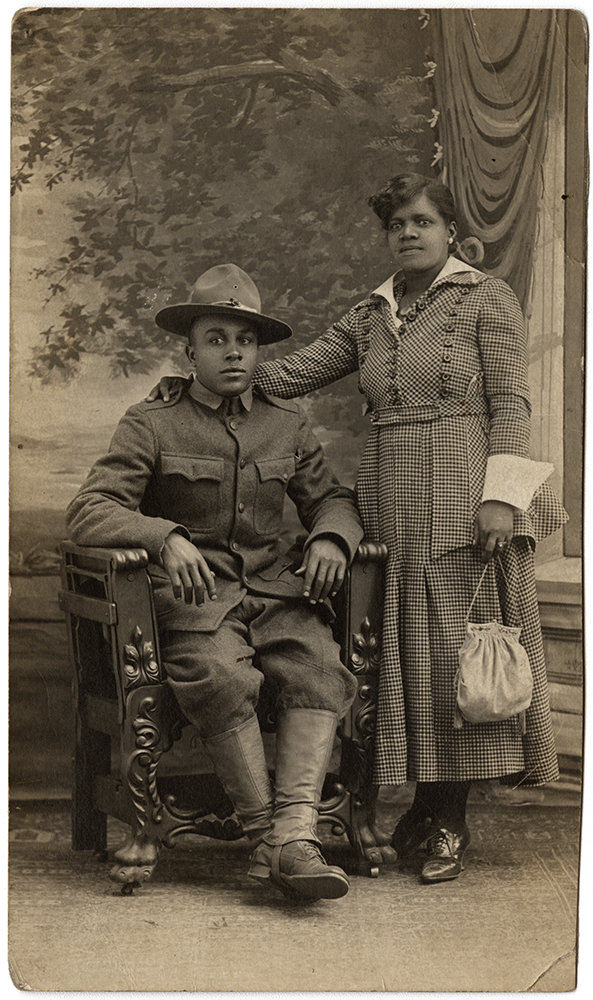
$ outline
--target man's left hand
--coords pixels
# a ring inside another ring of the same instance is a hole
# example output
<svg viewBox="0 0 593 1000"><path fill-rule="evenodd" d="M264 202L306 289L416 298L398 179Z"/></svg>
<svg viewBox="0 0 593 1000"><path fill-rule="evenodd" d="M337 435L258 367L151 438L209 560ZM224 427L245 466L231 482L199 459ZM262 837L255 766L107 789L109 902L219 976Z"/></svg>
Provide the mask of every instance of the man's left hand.
<svg viewBox="0 0 593 1000"><path fill-rule="evenodd" d="M328 596L332 597L336 595L343 584L347 567L347 558L340 546L329 538L318 538L313 541L304 554L301 565L294 575L304 576L304 595L311 604L316 604Z"/></svg>

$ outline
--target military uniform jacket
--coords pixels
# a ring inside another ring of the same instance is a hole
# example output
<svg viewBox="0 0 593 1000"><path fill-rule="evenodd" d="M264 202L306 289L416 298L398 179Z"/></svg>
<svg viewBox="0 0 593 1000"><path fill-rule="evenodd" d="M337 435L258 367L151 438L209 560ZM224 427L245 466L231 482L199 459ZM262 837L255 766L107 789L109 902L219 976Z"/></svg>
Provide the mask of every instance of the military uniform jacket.
<svg viewBox="0 0 593 1000"><path fill-rule="evenodd" d="M322 449L297 403L273 398L255 389L251 408L230 416L202 404L185 392L178 401L142 402L131 407L119 423L108 451L94 466L67 511L67 527L70 536L78 545L145 548L149 555L159 626L171 629L207 631L216 629L228 611L239 603L248 592L274 598L302 598L302 578L294 576L295 565L281 553L279 540L286 494L294 501L301 521L309 533L306 546L319 536L333 535L351 560L363 534L352 491L340 485L325 461ZM212 602L206 594L203 606L189 605L174 598L170 581L161 564L161 552L167 536L176 529L198 547L216 578L218 599Z"/></svg>

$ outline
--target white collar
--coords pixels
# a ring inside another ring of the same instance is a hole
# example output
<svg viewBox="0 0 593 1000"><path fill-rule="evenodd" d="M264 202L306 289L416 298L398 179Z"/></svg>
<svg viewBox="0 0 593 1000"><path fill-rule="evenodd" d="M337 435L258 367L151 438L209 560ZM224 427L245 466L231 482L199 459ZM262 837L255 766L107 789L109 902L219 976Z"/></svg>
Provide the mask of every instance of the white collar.
<svg viewBox="0 0 593 1000"><path fill-rule="evenodd" d="M433 287L438 282L455 273L468 272L473 272L477 274L484 274L471 265L457 258L450 256L443 267L429 287ZM387 300L391 307L394 315L398 313L398 307L395 301L393 291L394 285L403 273L400 269L374 290L373 294L382 296Z"/></svg>

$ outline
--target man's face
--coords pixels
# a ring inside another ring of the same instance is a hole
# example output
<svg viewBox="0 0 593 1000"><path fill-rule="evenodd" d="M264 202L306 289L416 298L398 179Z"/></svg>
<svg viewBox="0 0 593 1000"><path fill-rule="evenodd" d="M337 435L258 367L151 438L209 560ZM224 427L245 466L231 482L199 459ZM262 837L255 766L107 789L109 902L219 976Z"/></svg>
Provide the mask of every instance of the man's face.
<svg viewBox="0 0 593 1000"><path fill-rule="evenodd" d="M195 366L197 380L211 391L225 397L239 395L249 386L258 361L258 349L257 334L253 326L245 319L213 314L198 318L192 323L187 350L188 358Z"/></svg>

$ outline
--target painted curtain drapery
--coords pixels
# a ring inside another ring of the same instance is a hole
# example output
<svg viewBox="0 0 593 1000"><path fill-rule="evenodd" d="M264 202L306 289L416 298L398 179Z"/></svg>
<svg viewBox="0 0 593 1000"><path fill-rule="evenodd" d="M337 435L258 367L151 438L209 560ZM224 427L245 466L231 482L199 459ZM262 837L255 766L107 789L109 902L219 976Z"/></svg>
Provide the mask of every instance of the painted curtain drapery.
<svg viewBox="0 0 593 1000"><path fill-rule="evenodd" d="M551 67L558 29L554 10L514 10L446 9L431 11L432 41L435 67L434 80L440 145L442 149L443 181L452 189L462 228L482 241L485 248L484 270L506 281L516 293L524 309L528 314L538 203L541 196L541 167L546 149L548 113L553 96Z"/></svg>

